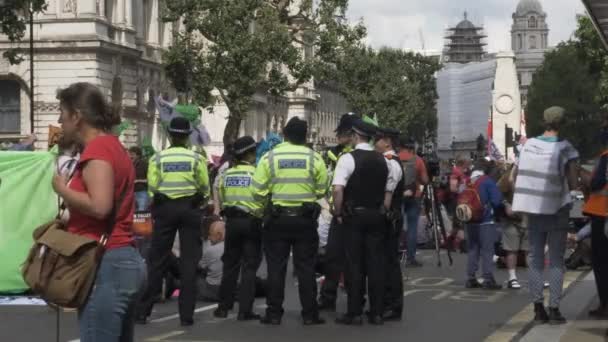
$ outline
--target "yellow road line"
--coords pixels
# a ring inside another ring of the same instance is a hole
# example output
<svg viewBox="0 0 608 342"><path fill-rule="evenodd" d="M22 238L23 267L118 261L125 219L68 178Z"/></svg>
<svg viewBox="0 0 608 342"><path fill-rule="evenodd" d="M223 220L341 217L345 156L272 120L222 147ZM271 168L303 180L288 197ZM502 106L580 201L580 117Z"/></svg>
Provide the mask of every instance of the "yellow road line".
<svg viewBox="0 0 608 342"><path fill-rule="evenodd" d="M491 335L484 340L484 342L510 342L531 322L534 316L533 305L526 305L526 307L514 316ZM565 274L564 283L564 289L568 289L581 275L583 271L570 271Z"/></svg>

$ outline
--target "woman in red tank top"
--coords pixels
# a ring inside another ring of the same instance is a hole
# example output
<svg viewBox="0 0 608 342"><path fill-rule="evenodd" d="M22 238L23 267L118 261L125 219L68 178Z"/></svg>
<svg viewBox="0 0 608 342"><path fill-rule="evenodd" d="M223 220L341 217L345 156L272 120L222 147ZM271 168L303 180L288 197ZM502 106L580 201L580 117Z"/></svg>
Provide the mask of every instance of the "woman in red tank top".
<svg viewBox="0 0 608 342"><path fill-rule="evenodd" d="M134 310L137 296L145 280L145 263L133 246L131 228L134 209L134 186L135 172L128 154L116 136L111 134L112 127L120 123L120 116L112 111L106 103L104 96L96 86L88 83L76 83L58 92L61 113L59 121L65 135L81 143L84 149L72 178L68 183L66 176L56 175L53 180L53 187L59 196L63 198L70 212L70 217L67 225L70 232L98 239L113 226L97 274L94 287L88 301L79 311L80 341L133 341Z"/></svg>

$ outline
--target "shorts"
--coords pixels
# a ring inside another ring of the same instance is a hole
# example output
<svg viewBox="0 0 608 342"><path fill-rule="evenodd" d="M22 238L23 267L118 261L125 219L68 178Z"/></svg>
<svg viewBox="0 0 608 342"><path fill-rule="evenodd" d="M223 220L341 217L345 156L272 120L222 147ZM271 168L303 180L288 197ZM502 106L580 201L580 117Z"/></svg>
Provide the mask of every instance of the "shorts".
<svg viewBox="0 0 608 342"><path fill-rule="evenodd" d="M502 233L502 241L503 249L510 252L527 251L529 250L529 246L528 229L517 223L508 222L504 225Z"/></svg>

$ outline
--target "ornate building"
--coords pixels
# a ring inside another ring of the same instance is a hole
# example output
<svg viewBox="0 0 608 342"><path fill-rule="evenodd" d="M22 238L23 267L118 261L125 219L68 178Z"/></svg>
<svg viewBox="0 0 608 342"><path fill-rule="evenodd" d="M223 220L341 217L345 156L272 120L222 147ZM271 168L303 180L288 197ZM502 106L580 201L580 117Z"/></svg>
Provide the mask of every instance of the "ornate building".
<svg viewBox="0 0 608 342"><path fill-rule="evenodd" d="M455 27L449 28L445 38L446 40L443 59L443 63L460 63L479 62L483 60L485 53L484 48L485 44L484 40L486 36L483 32L483 28L475 26L467 17L466 11L464 15L464 20L457 24Z"/></svg>
<svg viewBox="0 0 608 342"><path fill-rule="evenodd" d="M546 21L547 15L543 10L541 3L537 0L520 0L516 10L513 14L513 23L511 32L512 40L512 49L515 53L516 57L516 64L522 97L522 101L526 104L528 90L535 72L543 63L545 54L549 48L548 39L549 29Z"/></svg>

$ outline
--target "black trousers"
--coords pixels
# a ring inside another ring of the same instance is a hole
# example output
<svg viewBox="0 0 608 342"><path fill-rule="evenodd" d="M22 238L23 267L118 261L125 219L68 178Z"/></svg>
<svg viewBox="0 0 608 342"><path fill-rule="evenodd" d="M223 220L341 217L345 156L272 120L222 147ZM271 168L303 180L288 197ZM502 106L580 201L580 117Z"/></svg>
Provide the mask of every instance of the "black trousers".
<svg viewBox="0 0 608 342"><path fill-rule="evenodd" d="M192 320L195 308L197 287L197 267L202 255L201 226L201 213L198 207L194 206L192 198L169 200L160 204L155 204L152 210L154 222L154 229L147 261L148 265L148 285L138 308L138 315L148 316L151 312L156 296L161 291L163 278L170 264L176 232L179 231L180 254L179 259L180 280L181 288L178 302L180 319L183 321Z"/></svg>
<svg viewBox="0 0 608 342"><path fill-rule="evenodd" d="M592 258L592 263L597 289L597 290L601 305L608 305L608 239L605 235L604 230L605 218L603 217L591 216L592 232L591 238Z"/></svg>
<svg viewBox="0 0 608 342"><path fill-rule="evenodd" d="M399 252L400 238L402 230L403 222L402 220L397 220L396 225L398 227L388 227L385 243L386 259L386 270L384 304L384 311L391 310L402 313L403 307L403 280Z"/></svg>
<svg viewBox="0 0 608 342"><path fill-rule="evenodd" d="M314 318L318 317L318 311L316 299L317 289L315 275L315 267L319 240L316 228L317 224L313 218L281 216L272 219L266 227L263 235L264 247L268 271L268 288L266 316L273 318L282 318L286 274L290 253L293 248L293 262L298 282L299 297L302 308L301 314L304 319Z"/></svg>
<svg viewBox="0 0 608 342"><path fill-rule="evenodd" d="M345 227L338 224L335 218L331 222L330 231L329 229L327 244L325 248L325 254L323 257L322 271L325 278L322 286L321 286L319 302L335 304L337 299L337 291L341 274L344 270L344 235Z"/></svg>
<svg viewBox="0 0 608 342"><path fill-rule="evenodd" d="M230 311L233 307L239 274L241 275L241 282L238 290L239 308L239 313L247 313L252 312L252 307L255 299L256 283L256 274L261 262L261 225L262 221L253 217L232 218L228 217L226 223L226 232L224 253L222 257L223 265L223 271L219 294L220 298L220 308Z"/></svg>
<svg viewBox="0 0 608 342"><path fill-rule="evenodd" d="M345 233L345 278L348 297L347 304L347 314L353 316L362 315L366 285L367 281L371 315L382 315L385 286L386 255L385 246L387 230L385 217L376 209L363 212L359 212L352 216L345 218L345 224L348 228Z"/></svg>

